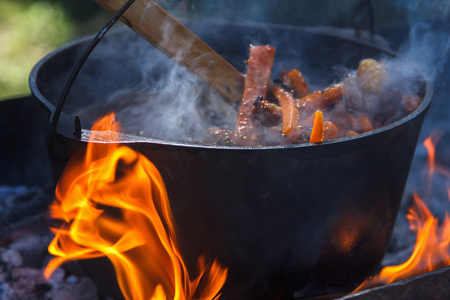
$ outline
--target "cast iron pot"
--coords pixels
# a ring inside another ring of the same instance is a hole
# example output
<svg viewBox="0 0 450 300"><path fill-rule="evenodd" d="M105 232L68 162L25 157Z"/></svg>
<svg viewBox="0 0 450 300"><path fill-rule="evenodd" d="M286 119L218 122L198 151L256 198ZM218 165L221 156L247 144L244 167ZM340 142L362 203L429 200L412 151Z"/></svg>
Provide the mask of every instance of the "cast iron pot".
<svg viewBox="0 0 450 300"><path fill-rule="evenodd" d="M147 156L159 170L165 182L178 230L182 254L188 266L194 270L198 257L203 254L229 268L228 278L222 291L222 299L259 299L305 297L349 292L374 272L382 259L392 232L423 120L431 100L432 88L426 82L424 100L418 109L406 117L388 126L354 137L344 138L315 145L307 144L253 148L205 146L157 140L133 135L124 135L123 142ZM277 47L276 69L297 67L300 57L304 65L298 67L312 70L310 76L322 81L323 86L337 80L331 68L339 64L354 69L362 58L369 57L377 58L394 55L391 51L349 38L343 38L321 30L284 26L271 26L224 24L203 24L189 27L243 72L249 44L271 44ZM74 134L74 111L93 102L105 103L109 95L119 90L131 89L142 79L135 53L127 54L125 50L137 44L156 54L157 51L130 30L121 30L109 33L88 60L71 91L57 128L57 142L70 151L85 146L89 135L90 123L81 121L81 137ZM52 112L71 69L91 39L87 38L67 45L49 54L35 66L29 78L33 95Z"/></svg>

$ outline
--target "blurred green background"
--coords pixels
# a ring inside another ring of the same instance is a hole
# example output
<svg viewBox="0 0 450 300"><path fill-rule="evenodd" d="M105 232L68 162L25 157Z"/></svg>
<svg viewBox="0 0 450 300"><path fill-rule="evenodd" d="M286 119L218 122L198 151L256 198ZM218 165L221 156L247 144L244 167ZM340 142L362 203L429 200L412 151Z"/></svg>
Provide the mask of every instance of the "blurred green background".
<svg viewBox="0 0 450 300"><path fill-rule="evenodd" d="M0 0L0 100L21 95L29 94L28 77L31 70L35 63L52 50L76 38L96 32L108 19L109 14L103 11L94 1L86 0L8 0Z"/></svg>

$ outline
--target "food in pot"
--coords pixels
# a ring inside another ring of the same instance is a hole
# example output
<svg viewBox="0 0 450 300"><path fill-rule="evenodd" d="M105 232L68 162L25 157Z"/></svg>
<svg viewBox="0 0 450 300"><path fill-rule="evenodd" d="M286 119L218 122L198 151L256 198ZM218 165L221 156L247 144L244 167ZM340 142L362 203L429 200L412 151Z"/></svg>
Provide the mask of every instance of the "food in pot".
<svg viewBox="0 0 450 300"><path fill-rule="evenodd" d="M235 133L236 144L241 145L253 146L259 144L259 139L257 135L258 131L258 124L253 120L254 104L255 101L259 101L261 95L263 99L265 99L269 86L271 75L271 71L275 54L275 48L268 45L264 46L255 46L250 48L250 56L247 61L248 65L245 83L245 87L243 97L240 108Z"/></svg>
<svg viewBox="0 0 450 300"><path fill-rule="evenodd" d="M368 58L360 61L357 71L338 83L333 84L326 88L312 93L302 73L296 69L282 71L279 80L271 81L271 73L275 55L275 47L267 45L262 46L251 46L244 91L235 130L225 130L215 127L210 129L204 143L209 144L245 146L257 146L282 145L304 143L318 143L339 138L357 135L385 126L405 116L415 110L422 101L421 97L415 94L405 94L397 89L397 85L389 83L389 70L383 62Z"/></svg>

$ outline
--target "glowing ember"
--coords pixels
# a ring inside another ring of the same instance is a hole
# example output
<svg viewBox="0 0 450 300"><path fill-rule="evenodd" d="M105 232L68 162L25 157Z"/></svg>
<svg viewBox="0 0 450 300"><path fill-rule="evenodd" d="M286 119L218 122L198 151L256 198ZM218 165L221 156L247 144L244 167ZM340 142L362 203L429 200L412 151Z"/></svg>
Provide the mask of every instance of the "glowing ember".
<svg viewBox="0 0 450 300"><path fill-rule="evenodd" d="M450 216L447 212L441 224L438 219L432 215L430 211L419 196L415 192L414 197L414 203L410 208L407 215L411 230L415 231L417 235L415 247L411 256L407 261L400 265L396 266L390 266L383 268L379 274L366 281L353 292L356 292L371 287L394 282L415 276L438 269L445 266L450 265ZM435 143L432 138L439 135L434 134L424 141L424 145L428 152L428 160L429 164L428 175L432 176L439 168L435 168ZM447 190L448 200L450 200L450 186L447 186ZM448 178L448 172L438 172L440 173ZM431 184L431 176L427 182Z"/></svg>
<svg viewBox="0 0 450 300"><path fill-rule="evenodd" d="M56 236L49 246L49 252L55 256L49 263L44 273L47 279L57 267L68 260L87 259L106 256L114 266L121 290L126 299L210 299L217 298L227 276L227 269L221 267L217 261L209 263L201 256L198 261L198 275L192 279L185 266L178 249L172 214L163 180L155 166L141 154L117 143L94 143L92 136L84 158L78 157L72 158L58 184L56 191L56 199L50 208L51 218L63 220L65 225L58 229L52 229ZM110 142L117 142L120 125L114 121L114 115L110 114L95 124L92 129L97 135L107 137Z"/></svg>

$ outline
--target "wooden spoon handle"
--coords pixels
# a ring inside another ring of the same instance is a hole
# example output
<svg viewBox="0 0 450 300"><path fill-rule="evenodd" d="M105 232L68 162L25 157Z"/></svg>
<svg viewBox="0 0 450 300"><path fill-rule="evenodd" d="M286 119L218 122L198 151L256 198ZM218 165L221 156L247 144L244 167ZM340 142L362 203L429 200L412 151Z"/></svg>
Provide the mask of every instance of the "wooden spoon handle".
<svg viewBox="0 0 450 300"><path fill-rule="evenodd" d="M241 100L243 88L243 75L221 56L202 40L152 0L136 0L124 14L121 20L169 57L173 59L179 64L184 66L191 72L196 75L203 81L217 90L228 102L232 103ZM107 10L114 13L123 6L126 0L94 0Z"/></svg>

